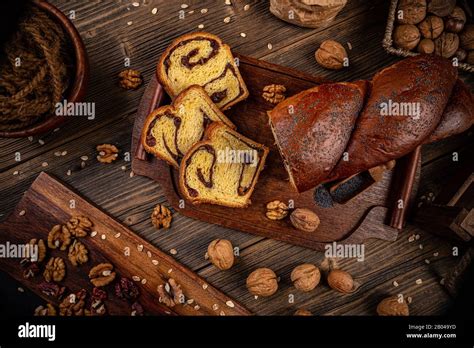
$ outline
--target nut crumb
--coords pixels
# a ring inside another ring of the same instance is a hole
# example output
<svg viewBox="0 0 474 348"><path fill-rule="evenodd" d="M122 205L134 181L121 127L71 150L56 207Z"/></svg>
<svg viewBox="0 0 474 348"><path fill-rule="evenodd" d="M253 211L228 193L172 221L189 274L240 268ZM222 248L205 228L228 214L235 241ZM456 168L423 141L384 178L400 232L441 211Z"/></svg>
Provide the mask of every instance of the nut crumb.
<svg viewBox="0 0 474 348"><path fill-rule="evenodd" d="M216 311L219 309L219 306L216 304L213 304L212 308L215 312Z"/></svg>
<svg viewBox="0 0 474 348"><path fill-rule="evenodd" d="M418 279L414 282L418 285L422 284L422 279Z"/></svg>

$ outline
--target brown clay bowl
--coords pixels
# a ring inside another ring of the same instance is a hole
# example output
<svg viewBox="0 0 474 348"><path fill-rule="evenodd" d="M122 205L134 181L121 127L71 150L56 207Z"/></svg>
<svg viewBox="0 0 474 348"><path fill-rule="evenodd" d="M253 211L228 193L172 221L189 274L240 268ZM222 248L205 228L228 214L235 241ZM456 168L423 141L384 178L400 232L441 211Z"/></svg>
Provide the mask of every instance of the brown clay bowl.
<svg viewBox="0 0 474 348"><path fill-rule="evenodd" d="M49 14L51 18L57 21L62 27L71 40L71 45L75 55L74 76L65 96L68 102L78 102L84 99L86 91L86 87L89 75L89 67L86 50L83 42L77 30L69 19L61 11L51 4L45 1L39 0L34 0L35 5ZM65 122L68 117L52 115L23 129L12 131L0 131L0 137L4 137L15 138L31 136L41 134L58 127Z"/></svg>

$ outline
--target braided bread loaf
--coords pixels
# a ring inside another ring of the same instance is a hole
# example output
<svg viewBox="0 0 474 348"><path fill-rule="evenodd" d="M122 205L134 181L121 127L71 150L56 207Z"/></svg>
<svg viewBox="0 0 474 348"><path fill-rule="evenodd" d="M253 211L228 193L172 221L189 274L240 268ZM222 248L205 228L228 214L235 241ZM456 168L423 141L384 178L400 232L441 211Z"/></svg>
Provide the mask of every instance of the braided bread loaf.
<svg viewBox="0 0 474 348"><path fill-rule="evenodd" d="M186 88L192 85L199 85L204 88L214 103L223 111L238 102L247 98L248 92L229 47L223 43L217 36L202 32L183 35L171 43L158 62L157 71L157 77L169 95L173 98Z"/></svg>
<svg viewBox="0 0 474 348"><path fill-rule="evenodd" d="M278 104L269 114L269 122L293 186L301 193L322 183L344 178L401 157L412 151L420 144L441 139L447 136L459 133L469 128L474 123L474 98L462 82L457 82L457 71L450 61L434 55L418 55L401 61L377 73L371 81L360 81L352 83L342 83L324 84L302 92ZM412 112L404 114L403 110Z"/></svg>

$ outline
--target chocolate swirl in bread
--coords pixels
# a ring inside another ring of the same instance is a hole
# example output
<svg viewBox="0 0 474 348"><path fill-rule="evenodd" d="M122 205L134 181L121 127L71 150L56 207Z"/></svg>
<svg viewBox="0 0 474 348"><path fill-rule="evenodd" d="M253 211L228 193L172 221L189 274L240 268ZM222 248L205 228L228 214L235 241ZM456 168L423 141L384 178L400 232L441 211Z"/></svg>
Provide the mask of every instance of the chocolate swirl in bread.
<svg viewBox="0 0 474 348"><path fill-rule="evenodd" d="M193 203L208 203L234 207L244 207L250 205L250 197L255 187L259 174L263 168L268 151L266 147L244 137L220 122L216 122L211 124L206 131L205 140L196 143L188 152L183 159L180 167L179 178L179 188L185 198Z"/></svg>
<svg viewBox="0 0 474 348"><path fill-rule="evenodd" d="M299 192L305 191L322 183L344 178L401 157L414 150L418 145L464 131L474 123L474 112L472 96L462 83L457 81L457 71L450 61L435 55L418 55L401 61L377 73L372 81L322 85L298 94L277 105L269 114L269 121L292 183ZM402 106L407 110L417 110L412 114L405 114L397 112L387 114L382 111L388 105Z"/></svg>
<svg viewBox="0 0 474 348"><path fill-rule="evenodd" d="M214 102L223 110L244 99L248 96L248 91L238 69L229 47L223 43L217 36L201 32L185 35L172 42L159 61L157 69L157 75L160 82L171 97L178 95L181 91L194 84L202 86Z"/></svg>
<svg viewBox="0 0 474 348"><path fill-rule="evenodd" d="M196 85L188 88L181 93L170 106L163 106L153 111L147 118L143 127L141 140L145 150L166 161L177 169L181 159L191 147L197 142L202 139L205 130L210 123L214 121L219 121L224 123L231 128L235 128L231 121L216 107L202 87Z"/></svg>

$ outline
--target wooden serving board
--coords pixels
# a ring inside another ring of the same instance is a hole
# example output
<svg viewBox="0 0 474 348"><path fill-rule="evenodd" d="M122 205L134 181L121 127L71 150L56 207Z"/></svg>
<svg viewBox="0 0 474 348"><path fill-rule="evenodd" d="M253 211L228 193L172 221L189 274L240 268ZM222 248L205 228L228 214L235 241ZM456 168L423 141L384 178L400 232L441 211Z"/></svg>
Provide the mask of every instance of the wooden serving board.
<svg viewBox="0 0 474 348"><path fill-rule="evenodd" d="M136 174L146 176L160 183L171 206L183 215L230 228L323 251L325 243L336 241L343 243L355 240L362 241L369 238L376 238L392 240L396 239L396 232L378 234L377 230L383 229L389 217L386 209L375 209L376 214L369 219L373 225L372 233L365 233L371 229L356 229L374 206L392 208L394 199L391 189L393 174L400 167L398 163L394 170L385 173L384 178L345 204L336 204L330 208L324 208L315 204L312 190L299 194L290 186L287 173L284 167L268 123L267 111L271 110L275 105L263 100L262 93L264 86L271 84L283 84L287 90L286 95L290 96L321 83L328 82L320 78L308 75L295 70L243 56L238 55L240 71L251 95L246 100L235 105L224 113L233 121L241 134L269 147L270 152L251 199L252 204L246 209L231 208L208 204L194 205L185 203L183 208L181 196L177 185L178 179L178 172L164 162L149 155L144 160L134 156L132 160L132 169ZM296 230L287 219L280 221L271 221L265 217L266 204L272 200L294 201L295 207L305 207L314 210L320 218L321 224L315 232L309 233ZM163 90L154 76L145 90L135 120L132 141L132 154L136 153L144 120L153 109L170 102L169 97L159 98ZM410 177L403 172L399 173L404 181L409 180L416 191L421 163L418 156L415 163L404 163L403 167L415 167L416 175ZM353 232L363 234L350 236Z"/></svg>
<svg viewBox="0 0 474 348"><path fill-rule="evenodd" d="M43 264L52 256L63 258L66 264L66 278L59 284L68 288L67 294L85 288L90 296L93 287L88 278L89 270L98 263L107 262L112 263L117 274L116 280L104 288L109 295L105 303L108 313L114 315L131 315L130 305L115 296L114 285L119 276L129 277L136 276L147 280L145 284L137 282L140 292L138 300L142 305L146 314L161 315L247 315L251 313L241 305L210 285L203 279L143 239L47 174L42 172L33 183L8 218L0 224L0 243L24 244L33 238L40 238L47 241L48 231L56 224L64 223L73 215L86 215L94 223L93 230L97 231L97 236L81 238L81 242L85 244L89 252L89 261L85 264L75 267L68 260L66 251L50 250ZM42 272L33 278L24 279L19 258L0 258L0 268L46 301L58 305L60 301L55 300L42 293L37 285L43 281ZM182 287L185 298L195 300L190 304L178 304L171 309L159 303L159 296L156 289L159 284L163 284L168 278L173 278ZM125 256L126 247L130 248L130 256ZM228 301L233 301L234 307L227 306ZM153 265L152 260L158 260L158 265ZM138 245L143 246L143 250L139 251Z"/></svg>

